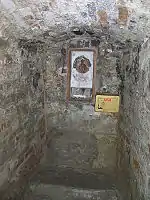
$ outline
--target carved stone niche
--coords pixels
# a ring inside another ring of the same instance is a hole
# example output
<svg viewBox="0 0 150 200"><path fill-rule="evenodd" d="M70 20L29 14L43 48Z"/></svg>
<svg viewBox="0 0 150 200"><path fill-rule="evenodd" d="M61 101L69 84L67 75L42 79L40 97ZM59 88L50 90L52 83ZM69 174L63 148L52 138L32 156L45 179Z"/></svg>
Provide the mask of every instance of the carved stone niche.
<svg viewBox="0 0 150 200"><path fill-rule="evenodd" d="M72 99L81 100L94 100L95 96L95 82L96 62L96 53L95 49L83 48L76 48L72 49L69 49L68 56L68 61L67 80L67 98L68 100Z"/></svg>

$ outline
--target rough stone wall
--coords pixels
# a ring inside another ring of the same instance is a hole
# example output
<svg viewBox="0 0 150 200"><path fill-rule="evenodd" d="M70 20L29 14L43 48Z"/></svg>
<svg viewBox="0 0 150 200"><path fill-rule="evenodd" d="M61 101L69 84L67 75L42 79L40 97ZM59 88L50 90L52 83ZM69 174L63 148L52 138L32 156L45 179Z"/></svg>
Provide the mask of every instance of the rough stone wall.
<svg viewBox="0 0 150 200"><path fill-rule="evenodd" d="M9 27L13 32L17 32L20 36L30 37L34 35L38 35L42 34L46 31L54 28L54 26L58 33L63 31L59 29L67 30L70 27L74 26L75 24L83 26L88 25L96 25L101 26L101 22L103 26L111 24L115 25L117 20L126 24L128 20L124 20L124 18L128 18L128 14L125 13L126 17L122 18L120 17L118 7L115 0L109 0L100 2L96 0L75 1L61 0L57 1L55 0L48 2L45 0L42 1L38 0L34 2L30 0L23 1L3 0L0 3L1 12L6 18L6 25L9 20L11 21L11 25L9 22ZM7 29L3 27L3 32L6 31ZM102 17L104 11L106 17Z"/></svg>
<svg viewBox="0 0 150 200"><path fill-rule="evenodd" d="M10 182L11 184L10 191L17 186L23 183L24 176L31 175L35 166L40 160L40 155L42 155L43 145L45 145L52 133L58 133L51 142L50 147L50 154L46 155L50 166L68 167L77 170L99 171L114 174L118 161L118 166L120 167L122 160L117 159L118 154L124 156L124 152L119 150L124 146L118 147L119 140L117 132L118 122L118 116L114 114L99 113L95 113L93 105L88 102L70 101L66 102L66 71L62 72L62 68L66 69L67 58L67 54L69 47L79 47L96 48L98 53L97 57L96 78L96 92L105 92L119 94L121 93L122 99L120 122L120 131L130 141L131 136L135 126L134 123L138 126L139 124L134 121L132 111L137 114L137 106L135 111L133 106L137 105L138 98L134 98L134 92L141 89L143 85L139 66L138 57L139 53L138 48L129 41L125 43L119 41L106 34L98 37L83 35L77 36L77 32L80 35L81 31L80 29L74 32L75 35L69 40L64 40L67 35L53 42L49 42L29 40L22 40L18 43L8 43L2 40L1 43L1 88L2 92L1 101L1 155L2 163L1 168L4 179L0 179L3 192ZM137 167L136 159L133 164ZM130 102L130 107L127 103ZM11 195L16 195L15 192ZM128 169L127 165L124 166ZM125 140L123 139L123 145Z"/></svg>
<svg viewBox="0 0 150 200"><path fill-rule="evenodd" d="M148 0L136 0L131 1L127 0L83 0L85 1L79 0L53 0L49 1L45 0L23 0L25 1L17 0L1 0L0 4L1 28L0 34L4 36L10 37L10 35L17 38L23 37L30 38L36 37L48 31L49 31L50 36L54 37L53 36L58 33L58 34L64 31L68 32L72 26L89 26L92 28L96 27L100 30L104 27L108 27L114 30L116 34L116 38L121 33L122 37L130 38L130 36L135 38L137 36L144 37L145 35L149 35L150 14Z"/></svg>
<svg viewBox="0 0 150 200"><path fill-rule="evenodd" d="M47 53L47 76L46 80L47 102L48 120L49 130L53 127L62 134L57 139L52 141L51 146L51 152L54 154L46 156L52 166L64 166L76 169L97 170L104 171L108 173L114 171L116 167L116 156L117 134L117 123L118 119L116 115L101 113L95 113L93 105L89 103L77 101L66 102L66 73L60 73L63 67L66 68L66 63L67 55L63 56L61 52L62 47L68 52L69 47L76 48L87 47L96 48L98 51L97 62L96 92L108 92L118 94L119 92L120 79L117 75L117 69L116 60L122 57L122 44L117 43L105 36L100 39L93 38L91 37L87 38L83 36L76 37L63 43L57 43L56 46L50 45L46 51Z"/></svg>
<svg viewBox="0 0 150 200"><path fill-rule="evenodd" d="M27 177L32 175L33 171L40 159L42 152L43 143L45 143L45 127L43 107L44 100L43 99L43 86L41 75L40 78L38 73L42 74L41 69L42 64L37 60L38 54L38 50L34 48L26 47L19 45L18 47L18 42L12 41L8 41L0 40L0 110L0 178L0 197L6 199L8 198L8 194L12 198L17 196L20 191L24 186ZM37 68L40 70L37 73Z"/></svg>
<svg viewBox="0 0 150 200"><path fill-rule="evenodd" d="M149 185L149 166L150 162L149 157L149 140L150 142L149 133L150 126L149 119L150 119L149 104L150 99L149 94L149 82L150 78L149 73L149 54L150 48L148 39L144 44L137 47L130 52L130 56L126 57L126 62L124 66L123 95L122 107L120 119L120 132L122 135L123 141L122 146L124 146L122 154L121 163L125 166L126 170L122 172L129 173L128 185L130 182L130 189L131 199L148 199Z"/></svg>

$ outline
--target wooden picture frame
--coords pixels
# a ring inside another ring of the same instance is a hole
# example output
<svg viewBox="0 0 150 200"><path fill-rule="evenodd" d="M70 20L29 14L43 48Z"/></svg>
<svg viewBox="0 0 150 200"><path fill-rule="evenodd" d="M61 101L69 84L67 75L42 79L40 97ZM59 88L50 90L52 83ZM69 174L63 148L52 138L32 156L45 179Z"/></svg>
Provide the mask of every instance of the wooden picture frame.
<svg viewBox="0 0 150 200"><path fill-rule="evenodd" d="M97 53L96 49L82 48L70 48L68 52L67 72L67 84L66 97L68 101L71 100L85 100L94 101L95 99L95 88L96 68L96 63ZM75 88L81 90L85 90L90 89L90 96L87 97L83 96L78 97L72 96L72 88L74 89ZM74 79L74 77L78 78L78 75L82 78L82 76L87 77L87 79L83 79L80 82L80 79ZM80 67L82 66L88 66L86 67ZM73 88L72 86L76 85ZM87 88L88 86L89 84L89 88ZM80 64L83 63L84 65ZM76 76L75 74L76 72ZM78 86L79 84L79 88Z"/></svg>

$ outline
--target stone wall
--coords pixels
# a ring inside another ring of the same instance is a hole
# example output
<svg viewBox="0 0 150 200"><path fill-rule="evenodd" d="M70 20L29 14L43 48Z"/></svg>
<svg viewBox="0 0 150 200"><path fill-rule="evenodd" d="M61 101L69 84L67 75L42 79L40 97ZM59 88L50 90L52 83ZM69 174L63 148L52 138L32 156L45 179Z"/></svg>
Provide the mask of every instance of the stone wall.
<svg viewBox="0 0 150 200"><path fill-rule="evenodd" d="M52 140L51 145L52 152L49 156L49 162L51 166L64 166L71 167L75 169L85 169L90 171L95 170L100 170L108 173L114 171L116 167L116 156L117 134L116 128L118 119L115 115L99 113L94 113L94 105L84 102L66 102L66 73L60 73L60 69L65 68L67 59L66 55L62 54L62 49L68 50L69 47L83 47L82 45L87 43L89 47L96 47L98 52L97 67L96 92L104 92L118 93L119 85L119 81L116 70L116 56L118 56L120 51L115 43L113 47L108 45L106 36L100 41L95 38L91 39L86 37L78 37L65 42L60 41L56 43L45 43L41 41L25 40L20 40L19 42L9 41L10 42L1 41L1 87L2 92L1 99L1 158L1 192L1 196L5 193L4 200L8 194L12 196L16 196L24 186L26 179L23 177L28 177L32 175L34 169L39 162L43 152L43 148L53 132L62 133ZM7 195L4 190L9 187Z"/></svg>
<svg viewBox="0 0 150 200"><path fill-rule="evenodd" d="M45 1L47 0L33 2L32 0L29 0L25 2L15 2L12 0L0 1L0 4L2 21L4 24L4 28L2 25L2 34L12 31L15 38L25 37L30 38L33 36L38 37L36 36L42 35L45 31L50 30L55 34L55 31L60 34L62 31L67 31L74 25L78 26L82 26L82 27L86 25L91 26L98 26L100 30L102 27L109 26L119 30L118 25L128 27L130 18L129 13L129 8L125 4L121 2L117 2L114 0L109 0L98 2L100 1L94 0L76 1L72 0L68 2L67 0L58 0L60 1L53 0L50 2ZM132 29L136 28L136 24L131 23Z"/></svg>
<svg viewBox="0 0 150 200"><path fill-rule="evenodd" d="M66 54L69 48L83 48L81 47L90 48L96 48L98 53L97 57L96 76L96 92L119 94L120 77L118 75L116 62L121 59L123 44L115 42L107 36L104 36L100 38L81 36L76 36L75 38L64 42L60 42L55 45L51 44L46 51L47 55L46 87L47 97L48 125L50 130L52 127L62 134L51 142L51 151L53 155L48 155L47 160L48 158L51 166L56 166L69 167L76 169L96 170L108 173L114 172L116 168L116 148L118 140L117 131L117 125L118 119L117 115L102 113L95 113L93 104L88 102L74 101L66 102L66 72L61 74L62 68L66 69L67 55L68 54L63 55L61 50L65 48Z"/></svg>
<svg viewBox="0 0 150 200"><path fill-rule="evenodd" d="M37 47L33 48L29 46L24 46L20 43L13 41L6 41L2 39L0 42L0 108L0 181L0 197L6 199L8 194L12 198L17 196L19 192L23 189L27 177L32 175L33 171L40 160L42 153L43 143L45 143L45 125L43 107L44 102L43 87L42 68L41 59L37 63L38 52Z"/></svg>
<svg viewBox="0 0 150 200"><path fill-rule="evenodd" d="M109 27L109 29L113 29L117 38L120 33L122 39L125 35L126 38L135 38L137 34L139 38L148 35L150 31L149 26L150 22L148 0L139 0L135 1L121 0L100 0L102 1L94 0L86 0L82 1L70 0L52 0L49 2L46 0L37 0L33 2L33 0L29 0L16 2L13 0L1 0L0 5L1 10L0 15L1 20L0 29L1 30L0 35L2 36L10 37L10 35L16 38L20 38L25 37L29 39L35 37L37 40L37 37L44 34L48 31L49 35L52 39L55 34L59 34L63 31L68 32L72 26L88 26L92 28L97 27L101 31L105 27Z"/></svg>
<svg viewBox="0 0 150 200"><path fill-rule="evenodd" d="M121 161L124 166L123 172L129 175L128 183L131 186L129 191L131 195L131 199L148 199L149 183L149 139L150 141L149 134L150 125L149 118L150 120L149 103L150 99L149 94L149 82L150 78L149 74L149 55L150 49L149 42L148 40L142 45L138 46L130 51L130 57L129 55L127 61L124 66L123 94L122 92L123 97L120 121L120 133L122 134L123 144L123 149Z"/></svg>
<svg viewBox="0 0 150 200"><path fill-rule="evenodd" d="M141 97L139 94L138 99L134 97L136 89L142 90L143 85L138 61L139 49L129 41L123 42L119 41L107 33L102 36L97 37L81 34L80 28L68 40L68 35L65 35L66 39L60 37L57 41L48 41L46 36L45 41L21 40L16 43L2 41L0 54L1 58L1 77L1 113L1 150L0 154L1 164L1 195L11 182L11 186L8 191L14 191L10 194L15 196L20 191L17 186L24 185L25 177L32 175L33 170L40 161L43 151L43 146L53 137L50 144L50 150L47 156L49 167L67 167L76 170L83 170L103 172L111 174L115 174L117 166L121 168L123 162L121 156L125 157L123 149L125 138L130 138L126 142L131 141L132 136L131 132L135 131L134 127L140 125L136 122L132 112L137 113L137 103ZM66 71L62 72L62 69L66 69L67 59L67 52L70 47L81 48L96 48L97 52L96 79L95 85L97 93L106 93L121 94L122 98L121 115L102 113L95 113L93 103L76 101L66 101ZM120 125L119 130L123 137L123 142L118 145L120 141L118 133L118 118L120 118ZM128 172L128 158L125 166ZM138 165L135 158L134 165Z"/></svg>

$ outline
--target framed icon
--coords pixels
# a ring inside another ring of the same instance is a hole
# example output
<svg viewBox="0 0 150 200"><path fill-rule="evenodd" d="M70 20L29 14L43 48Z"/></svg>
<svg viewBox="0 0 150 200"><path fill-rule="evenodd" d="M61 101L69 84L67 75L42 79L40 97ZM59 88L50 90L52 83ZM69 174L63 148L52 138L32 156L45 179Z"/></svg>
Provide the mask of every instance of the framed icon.
<svg viewBox="0 0 150 200"><path fill-rule="evenodd" d="M93 99L94 96L95 98L95 83L96 63L96 50L94 49L70 49L68 53L68 61L67 80L67 99L73 99L71 98L78 99Z"/></svg>

